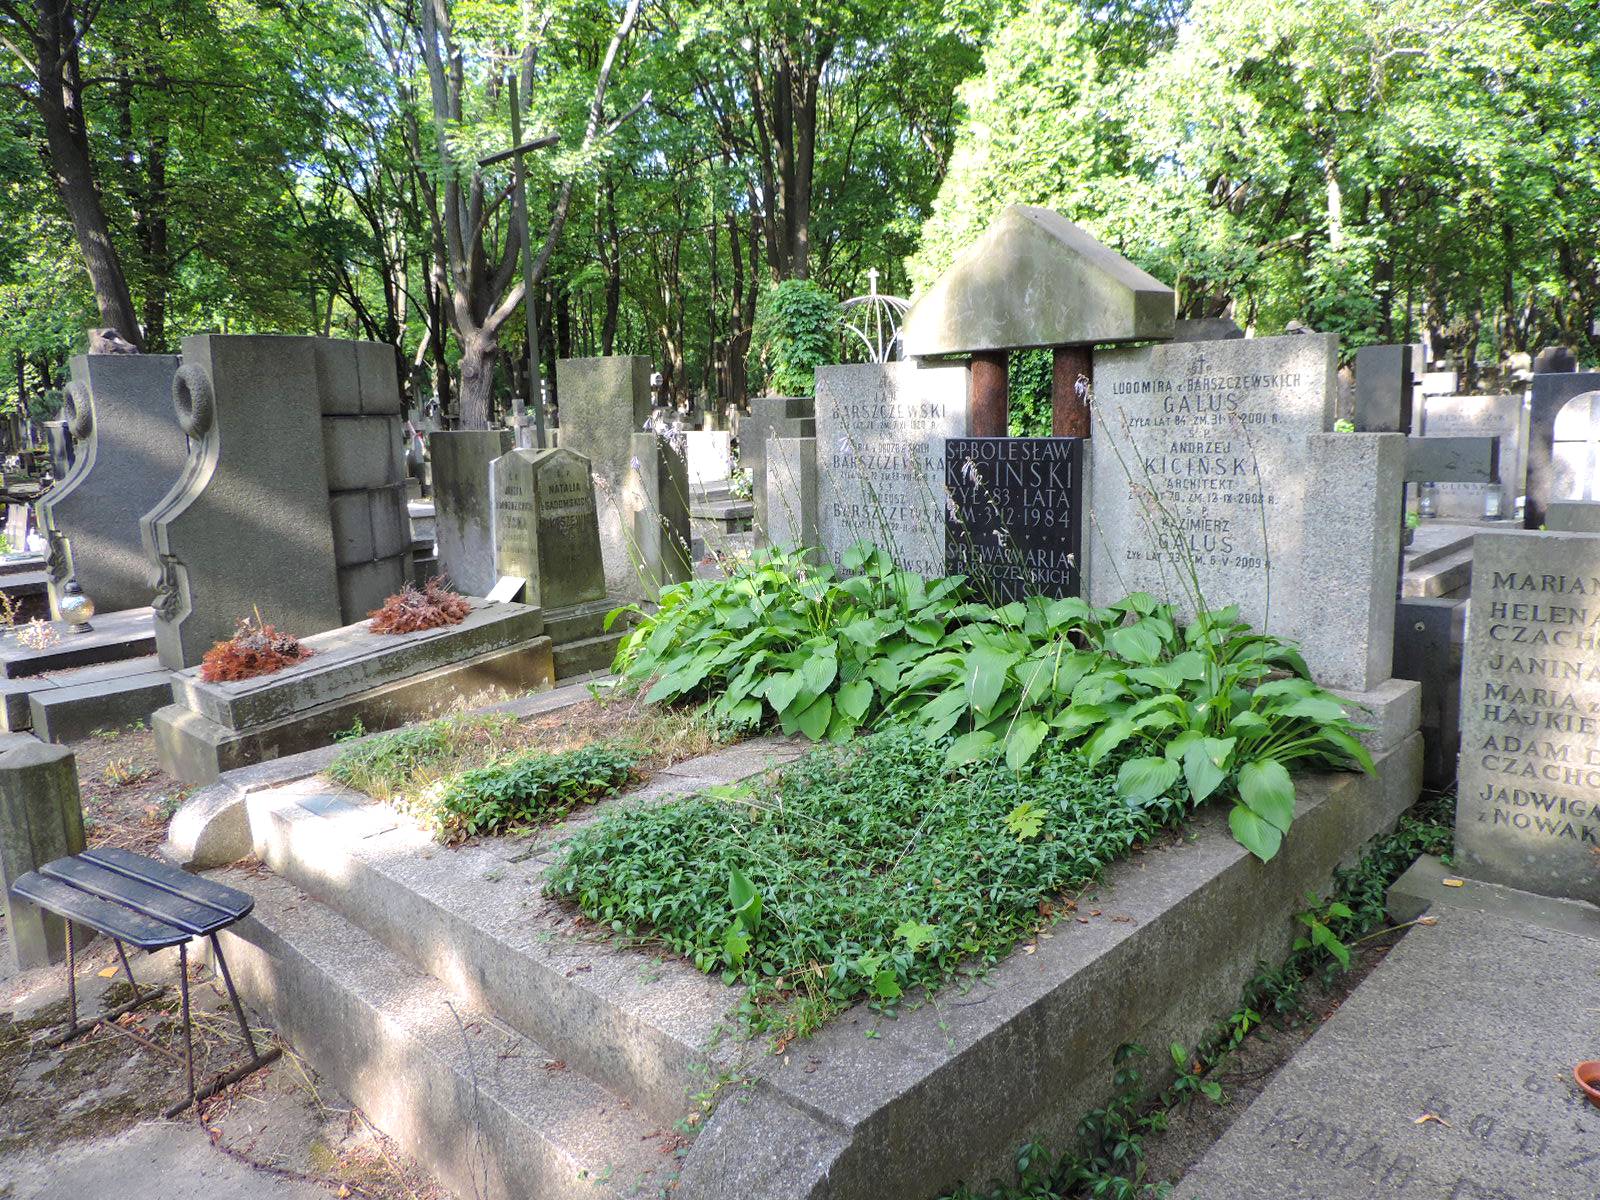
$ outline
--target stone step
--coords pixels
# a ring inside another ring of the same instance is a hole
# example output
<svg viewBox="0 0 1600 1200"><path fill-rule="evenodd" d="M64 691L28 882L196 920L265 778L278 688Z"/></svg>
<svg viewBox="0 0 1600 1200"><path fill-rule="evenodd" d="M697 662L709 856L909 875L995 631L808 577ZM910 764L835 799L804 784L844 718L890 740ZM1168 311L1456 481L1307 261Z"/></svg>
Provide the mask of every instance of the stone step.
<svg viewBox="0 0 1600 1200"><path fill-rule="evenodd" d="M172 702L172 672L157 670L92 681L67 683L34 691L29 696L31 729L43 740L60 743L78 740L101 730L110 731L147 721L154 712Z"/></svg>
<svg viewBox="0 0 1600 1200"><path fill-rule="evenodd" d="M1402 583L1402 596L1409 598L1426 598L1447 596L1469 586L1471 582L1473 555L1470 542L1466 548L1438 558L1414 569L1408 568Z"/></svg>
<svg viewBox="0 0 1600 1200"><path fill-rule="evenodd" d="M617 649L626 631L620 630L613 633L586 638L554 647L553 652L554 675L557 680L564 681L576 676L609 670L615 658Z"/></svg>
<svg viewBox="0 0 1600 1200"><path fill-rule="evenodd" d="M575 923L566 909L543 896L539 881L551 861L551 838L489 840L454 848L439 847L416 823L367 797L317 777L251 793L247 799L255 853L274 870L443 983L449 991L551 1047L561 1058L668 1124L689 1114L692 1094L705 1087L706 1063L738 1054L732 1047L707 1055L737 993L681 961L647 958ZM780 739L758 739L665 771L633 797L644 802L735 781L794 756L800 748Z"/></svg>
<svg viewBox="0 0 1600 1200"><path fill-rule="evenodd" d="M397 957L332 911L270 874L229 871L217 877L256 896L255 914L220 936L229 965L246 1002L264 1011L273 1027L373 1121L458 1195L493 1200L591 1200L660 1194L677 1173L674 1131L648 1118L540 1045L482 1012L453 999L438 982Z"/></svg>

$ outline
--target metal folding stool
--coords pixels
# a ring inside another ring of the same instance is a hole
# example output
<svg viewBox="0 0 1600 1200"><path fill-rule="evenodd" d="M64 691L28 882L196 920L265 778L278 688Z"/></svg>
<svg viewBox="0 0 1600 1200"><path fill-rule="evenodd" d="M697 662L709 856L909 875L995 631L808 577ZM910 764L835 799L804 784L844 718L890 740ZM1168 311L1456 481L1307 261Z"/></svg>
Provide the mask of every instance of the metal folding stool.
<svg viewBox="0 0 1600 1200"><path fill-rule="evenodd" d="M170 1118L279 1058L281 1050L274 1047L261 1054L256 1045L216 934L249 914L255 902L247 893L188 874L171 865L123 850L106 848L58 859L18 878L11 893L67 920L67 970L70 1025L49 1043L57 1047L103 1025L160 1054L184 1063L187 1079L187 1099L167 1109ZM202 1087L196 1088L188 967L188 942L195 937L207 937L251 1058L245 1064L224 1073ZM164 993L164 987L141 992L132 972L125 945L151 952L177 945L184 1047L181 1057L143 1035L116 1023L115 1019ZM76 955L75 923L112 938L134 998L84 1023L78 1020L75 965Z"/></svg>

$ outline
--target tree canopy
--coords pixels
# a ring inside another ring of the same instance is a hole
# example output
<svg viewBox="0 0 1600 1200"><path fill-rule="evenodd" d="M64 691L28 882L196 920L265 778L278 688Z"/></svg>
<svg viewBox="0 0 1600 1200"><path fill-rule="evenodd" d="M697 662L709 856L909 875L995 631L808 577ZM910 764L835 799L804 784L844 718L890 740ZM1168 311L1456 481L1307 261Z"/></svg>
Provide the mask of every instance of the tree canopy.
<svg viewBox="0 0 1600 1200"><path fill-rule="evenodd" d="M885 291L904 295L931 280L1008 203L1052 206L1174 286L1186 317L1226 312L1264 334L1296 321L1343 334L1346 345L1425 338L1465 369L1553 341L1586 347L1600 297L1600 3L1525 4L1504 0L900 0L122 0L0 0L0 404L48 394L91 325L114 326L150 350L174 351L185 334L207 331L331 332L392 343L412 403L436 396L448 410L480 423L526 387L521 251L510 162L477 163L521 138L560 134L558 145L525 155L544 378L558 357L619 352L650 355L669 396L736 402L793 372L756 328L791 297L855 295L877 267Z"/></svg>

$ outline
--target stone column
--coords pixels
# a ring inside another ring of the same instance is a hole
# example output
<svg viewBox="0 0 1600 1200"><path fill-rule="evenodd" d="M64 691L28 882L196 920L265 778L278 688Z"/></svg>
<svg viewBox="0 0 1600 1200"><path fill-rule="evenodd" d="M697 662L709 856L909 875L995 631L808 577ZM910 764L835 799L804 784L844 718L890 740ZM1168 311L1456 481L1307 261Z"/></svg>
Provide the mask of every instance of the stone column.
<svg viewBox="0 0 1600 1200"><path fill-rule="evenodd" d="M18 877L52 860L84 850L84 827L73 754L67 748L30 739L0 754L0 901L5 911L13 960L19 971L62 961L65 956L65 922L10 894L11 885Z"/></svg>

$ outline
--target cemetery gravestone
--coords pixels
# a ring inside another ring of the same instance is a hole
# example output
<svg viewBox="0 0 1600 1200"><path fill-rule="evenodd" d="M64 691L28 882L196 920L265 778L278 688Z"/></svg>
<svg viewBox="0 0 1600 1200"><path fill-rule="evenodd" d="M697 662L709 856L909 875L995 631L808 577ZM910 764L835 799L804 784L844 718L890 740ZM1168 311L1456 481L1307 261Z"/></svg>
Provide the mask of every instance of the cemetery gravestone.
<svg viewBox="0 0 1600 1200"><path fill-rule="evenodd" d="M565 448L542 450L516 449L496 460L493 466L496 558L498 574L528 580L523 602L549 611L605 599L605 584L594 489L589 464L582 456Z"/></svg>
<svg viewBox="0 0 1600 1200"><path fill-rule="evenodd" d="M285 631L301 636L340 626L341 613L323 435L316 338L206 335L186 338L173 389L179 424L190 439L188 463L175 487L140 521L148 557L158 568L155 633L161 664L171 671L195 666L212 645L233 635L237 621L256 613Z"/></svg>
<svg viewBox="0 0 1600 1200"><path fill-rule="evenodd" d="M24 874L58 858L84 851L85 831L73 753L63 746L46 744L24 735L6 734L0 748L0 872L0 912L5 915L12 961L19 970L61 961L65 956L66 926L61 919L11 895L10 886Z"/></svg>
<svg viewBox="0 0 1600 1200"><path fill-rule="evenodd" d="M1097 356L1094 394L1097 430L1092 446L1090 512L1085 531L1092 602L1108 604L1133 591L1147 591L1184 609L1235 604L1250 624L1301 643L1314 674L1326 686L1366 692L1389 678L1393 641L1393 604L1399 549L1405 440L1401 434L1331 434L1338 339L1331 335L1298 335L1105 351Z"/></svg>
<svg viewBox="0 0 1600 1200"><path fill-rule="evenodd" d="M968 576L986 598L995 604L1021 600L1032 594L1061 598L1080 594L1083 440L1073 438L959 438L945 442L945 484L950 497L945 528L946 572Z"/></svg>
<svg viewBox="0 0 1600 1200"><path fill-rule="evenodd" d="M932 578L944 572L945 485L944 442L966 434L966 368L956 364L932 366L901 362L829 366L817 368L816 425L818 494L818 532L825 558L838 567L845 552L855 543L869 540L888 552L900 567Z"/></svg>
<svg viewBox="0 0 1600 1200"><path fill-rule="evenodd" d="M690 553L690 515L686 461L674 438L646 431L632 434L628 444L632 452L618 511L630 520L622 542L628 562L627 584L620 594L653 599L661 588L690 578L693 570ZM610 570L607 565L607 590L612 592ZM602 550L606 545L604 524L601 528ZM604 508L599 494L596 507Z"/></svg>
<svg viewBox="0 0 1600 1200"><path fill-rule="evenodd" d="M1457 869L1473 877L1526 890L1600 903L1600 535L1493 529L1477 534L1463 673L1462 739L1456 819Z"/></svg>
<svg viewBox="0 0 1600 1200"><path fill-rule="evenodd" d="M101 613L148 606L154 590L140 535L140 518L160 501L182 471L188 446L172 414L172 383L179 364L178 356L116 354L74 357L65 399L65 416L78 445L70 470L38 504L38 518L48 537L51 607L58 619L60 592L74 578Z"/></svg>
<svg viewBox="0 0 1600 1200"><path fill-rule="evenodd" d="M496 583L491 517L492 505L490 471L492 463L513 448L513 434L507 430L436 431L428 437L433 477L438 568L458 591L471 596L485 596Z"/></svg>
<svg viewBox="0 0 1600 1200"><path fill-rule="evenodd" d="M769 541L767 466L770 440L776 437L815 438L814 401L811 397L778 397L764 396L752 398L749 412L740 423L738 436L740 465L751 472L754 544L759 548Z"/></svg>
<svg viewBox="0 0 1600 1200"><path fill-rule="evenodd" d="M1499 437L1500 484L1449 482L1422 485L1432 489L1435 516L1447 519L1476 519L1488 516L1513 516L1525 471L1526 422L1522 395L1516 394L1485 396L1429 395L1424 401L1423 436L1428 437Z"/></svg>
<svg viewBox="0 0 1600 1200"><path fill-rule="evenodd" d="M731 477L731 434L724 431L691 431L685 434L685 455L691 495L701 495L714 491L727 491Z"/></svg>
<svg viewBox="0 0 1600 1200"><path fill-rule="evenodd" d="M764 510L767 515L765 544L786 549L815 548L818 544L817 517L817 450L815 437L774 436L766 442L764 480L765 487Z"/></svg>
<svg viewBox="0 0 1600 1200"><path fill-rule="evenodd" d="M636 439L651 418L650 361L639 355L558 360L557 387L562 419L560 445L588 458L593 474L608 593L637 598L645 595L648 585L641 580L639 562L660 562L660 538L653 532L657 523L664 523L677 532L676 509L682 508L683 559L687 561L688 517L687 470L661 472L656 448L652 443L642 456L636 451ZM681 486L681 497L670 493ZM638 541L642 529L647 541Z"/></svg>

